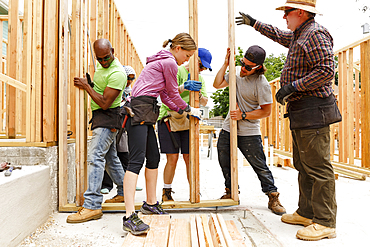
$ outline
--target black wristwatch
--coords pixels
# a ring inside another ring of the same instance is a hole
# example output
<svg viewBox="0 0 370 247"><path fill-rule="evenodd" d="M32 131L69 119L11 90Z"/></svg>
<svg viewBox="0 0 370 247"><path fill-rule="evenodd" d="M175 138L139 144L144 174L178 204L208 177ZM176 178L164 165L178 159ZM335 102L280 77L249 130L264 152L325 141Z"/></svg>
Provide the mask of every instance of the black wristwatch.
<svg viewBox="0 0 370 247"><path fill-rule="evenodd" d="M245 120L246 116L246 113L244 112L242 112L242 120Z"/></svg>

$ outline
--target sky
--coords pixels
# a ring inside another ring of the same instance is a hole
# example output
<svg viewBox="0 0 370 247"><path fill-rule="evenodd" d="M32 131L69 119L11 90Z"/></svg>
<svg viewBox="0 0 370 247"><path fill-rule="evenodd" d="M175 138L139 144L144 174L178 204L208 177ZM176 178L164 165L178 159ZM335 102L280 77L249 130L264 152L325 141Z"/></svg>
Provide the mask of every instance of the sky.
<svg viewBox="0 0 370 247"><path fill-rule="evenodd" d="M165 40L174 38L178 33L185 32L189 33L189 21L188 0L115 0L116 5L136 49L144 65L147 57L152 55L163 49L162 45ZM198 46L208 49L212 55L212 72L207 70L201 73L206 82L208 97L217 90L212 86L214 77L223 63L228 45L228 0L198 0ZM354 42L370 34L364 34L361 26L366 23L370 24L370 11L365 12L359 11L369 0L317 0L316 9L323 14L315 17L317 22L327 28L333 37L335 51ZM273 25L287 31L286 23L283 17L283 11L276 11L276 7L282 6L286 0L260 0L256 1L246 0L234 0L234 17L239 16L239 11L248 14L259 21ZM239 26L235 25L235 47L241 47L245 52L250 45L259 45L266 50L267 55L273 54L277 56L282 53L286 54L288 49L266 38L249 26L243 25ZM208 105L211 109L213 104L210 100Z"/></svg>

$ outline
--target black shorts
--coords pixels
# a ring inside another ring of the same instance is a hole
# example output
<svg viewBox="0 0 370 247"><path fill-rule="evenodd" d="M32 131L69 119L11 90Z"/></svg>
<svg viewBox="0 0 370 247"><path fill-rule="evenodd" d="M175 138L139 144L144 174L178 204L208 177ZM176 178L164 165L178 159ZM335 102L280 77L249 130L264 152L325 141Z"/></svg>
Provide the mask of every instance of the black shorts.
<svg viewBox="0 0 370 247"><path fill-rule="evenodd" d="M161 153L172 154L178 154L180 149L182 154L189 154L189 130L180 131L174 132L172 132L176 140L179 147L179 148L175 148L171 139L169 132L165 123L160 124L159 120L158 123L158 134L160 146Z"/></svg>

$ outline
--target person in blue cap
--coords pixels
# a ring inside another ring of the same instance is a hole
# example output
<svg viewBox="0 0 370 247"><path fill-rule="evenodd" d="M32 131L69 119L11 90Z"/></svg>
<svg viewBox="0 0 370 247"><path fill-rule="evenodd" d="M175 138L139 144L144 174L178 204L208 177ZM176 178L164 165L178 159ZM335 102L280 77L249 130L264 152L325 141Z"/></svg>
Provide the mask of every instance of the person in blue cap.
<svg viewBox="0 0 370 247"><path fill-rule="evenodd" d="M188 182L189 180L189 119L183 114L181 115L176 112L172 111L164 104L162 104L157 124L158 128L158 133L161 153L165 153L167 160L163 175L164 183L162 198L162 201L174 201L172 197L172 182L174 177L180 150L181 150L186 167ZM190 80L189 64L179 66L177 76L178 85L180 96L185 102L189 103L189 90L199 91L199 101L201 105L205 106L208 101L206 88L204 78L199 74L199 81ZM198 48L199 73L208 69L212 72L211 64L212 56L208 49L202 48ZM174 135L177 146L173 142L170 135ZM168 131L170 127L171 133Z"/></svg>

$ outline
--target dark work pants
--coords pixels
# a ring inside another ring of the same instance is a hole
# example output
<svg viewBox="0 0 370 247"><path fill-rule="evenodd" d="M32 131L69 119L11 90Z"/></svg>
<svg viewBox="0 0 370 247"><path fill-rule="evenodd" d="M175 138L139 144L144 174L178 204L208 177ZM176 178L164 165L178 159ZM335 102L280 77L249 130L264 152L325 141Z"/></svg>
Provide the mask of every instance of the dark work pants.
<svg viewBox="0 0 370 247"><path fill-rule="evenodd" d="M124 171L126 172L127 167L128 165L129 153L127 152L117 152L117 155L120 160L121 163ZM107 188L109 191L112 190L113 186L113 182L109 175L105 169L102 185L102 189L105 188Z"/></svg>
<svg viewBox="0 0 370 247"><path fill-rule="evenodd" d="M258 135L254 136L237 136L237 144L239 149L250 164L257 175L260 181L263 192L267 194L269 192L276 192L277 188L274 184L274 180L273 176L266 163L266 158L263 149L262 143L261 136ZM218 158L225 180L225 187L231 189L231 173L230 162L230 133L224 130L222 130L219 136L217 144Z"/></svg>
<svg viewBox="0 0 370 247"><path fill-rule="evenodd" d="M160 161L160 155L156 136L153 125L136 125L132 126L131 123L132 118L129 116L126 126L128 135L129 155L129 161L128 165L127 170L134 173L138 175L145 161L146 161L145 167L149 169L157 169Z"/></svg>
<svg viewBox="0 0 370 247"><path fill-rule="evenodd" d="M329 227L336 228L336 219L337 207L335 193L335 178L333 168L330 161L330 126L321 128L301 130L292 130L293 144L293 162L295 167L299 172L298 176L299 196L298 208L297 213L302 216L313 220L313 222Z"/></svg>

